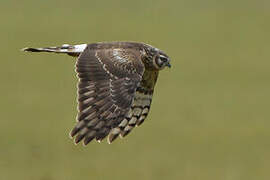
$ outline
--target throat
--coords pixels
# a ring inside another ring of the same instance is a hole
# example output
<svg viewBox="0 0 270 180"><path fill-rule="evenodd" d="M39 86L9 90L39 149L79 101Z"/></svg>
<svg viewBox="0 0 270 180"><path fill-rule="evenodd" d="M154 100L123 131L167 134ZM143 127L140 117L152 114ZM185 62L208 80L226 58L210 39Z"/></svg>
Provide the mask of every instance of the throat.
<svg viewBox="0 0 270 180"><path fill-rule="evenodd" d="M146 70L145 71L142 78L141 86L150 90L153 90L156 83L158 76L159 71L158 73L158 71Z"/></svg>

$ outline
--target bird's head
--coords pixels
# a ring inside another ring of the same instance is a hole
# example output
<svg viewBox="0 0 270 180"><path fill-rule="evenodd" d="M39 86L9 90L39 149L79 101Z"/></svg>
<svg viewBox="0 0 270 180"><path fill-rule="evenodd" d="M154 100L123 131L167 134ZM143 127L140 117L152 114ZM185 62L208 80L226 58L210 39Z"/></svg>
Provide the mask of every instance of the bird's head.
<svg viewBox="0 0 270 180"><path fill-rule="evenodd" d="M170 58L162 51L156 48L152 47L148 47L146 50L147 60L146 60L149 68L157 70L161 70L165 68L166 66L170 68L171 66L170 62Z"/></svg>

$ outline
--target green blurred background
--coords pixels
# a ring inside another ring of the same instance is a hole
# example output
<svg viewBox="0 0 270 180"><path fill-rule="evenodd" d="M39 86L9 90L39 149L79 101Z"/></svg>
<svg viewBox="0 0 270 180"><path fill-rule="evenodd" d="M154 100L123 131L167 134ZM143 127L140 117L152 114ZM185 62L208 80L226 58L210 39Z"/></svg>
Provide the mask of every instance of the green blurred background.
<svg viewBox="0 0 270 180"><path fill-rule="evenodd" d="M107 1L93 0L89 1L53 0L0 0L0 30L1 68L0 75L1 85L0 158L0 180L30 180L121 179L156 179L213 180L233 180L270 179L270 112L269 108L270 104L270 72L270 5L269 0L223 0L219 1L209 0L176 0L172 1L156 0L139 0L133 1L121 0ZM172 60L172 68L161 72L156 89L150 115L142 126L134 130L127 138L118 140L112 144L94 142L85 147L81 145L75 146L68 135L75 122L76 112L76 86L77 80L74 70L74 59L68 56L51 54L29 54L18 51L23 47L30 46L39 47L61 45L65 43L74 44L107 41L126 41L124 40L146 42L167 52Z"/></svg>

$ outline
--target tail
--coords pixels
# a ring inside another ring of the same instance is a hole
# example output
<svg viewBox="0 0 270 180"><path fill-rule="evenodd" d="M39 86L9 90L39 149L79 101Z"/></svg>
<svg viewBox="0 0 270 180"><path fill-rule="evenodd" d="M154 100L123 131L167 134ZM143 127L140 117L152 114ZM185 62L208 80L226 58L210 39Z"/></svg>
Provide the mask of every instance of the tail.
<svg viewBox="0 0 270 180"><path fill-rule="evenodd" d="M76 57L80 55L80 53L82 53L87 46L87 44L73 45L64 44L60 47L53 47L37 48L23 48L22 51L27 52L48 52L59 53L63 53L67 54L71 56L75 56Z"/></svg>

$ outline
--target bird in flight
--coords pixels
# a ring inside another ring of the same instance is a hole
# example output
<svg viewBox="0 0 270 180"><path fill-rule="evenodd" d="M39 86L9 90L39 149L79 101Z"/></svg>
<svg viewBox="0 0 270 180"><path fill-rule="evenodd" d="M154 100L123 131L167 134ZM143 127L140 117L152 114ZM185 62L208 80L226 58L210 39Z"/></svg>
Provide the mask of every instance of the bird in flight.
<svg viewBox="0 0 270 180"><path fill-rule="evenodd" d="M94 139L99 142L108 136L108 143L113 142L118 136L125 137L134 127L142 124L149 113L151 103L155 85L158 77L159 71L166 67L171 67L170 62L170 58L162 51L150 45L144 43L128 42L100 42L100 43L73 45L65 44L59 47L33 48L24 48L23 51L30 52L42 52L63 53L77 58L76 65L76 71L79 79L78 86L78 106L77 123L70 133L70 137L74 138L75 145L82 141L85 146Z"/></svg>

